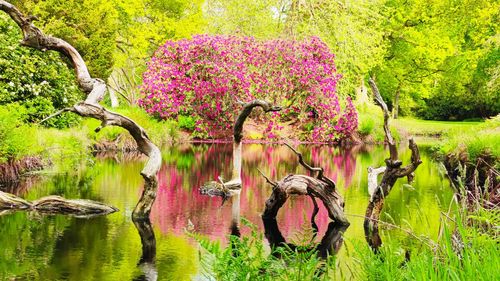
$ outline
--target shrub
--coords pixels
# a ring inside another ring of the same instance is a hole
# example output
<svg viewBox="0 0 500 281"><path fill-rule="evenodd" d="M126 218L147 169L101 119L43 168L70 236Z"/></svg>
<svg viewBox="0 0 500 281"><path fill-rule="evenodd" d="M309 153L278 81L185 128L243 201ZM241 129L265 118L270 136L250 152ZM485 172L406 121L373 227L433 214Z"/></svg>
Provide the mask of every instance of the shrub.
<svg viewBox="0 0 500 281"><path fill-rule="evenodd" d="M358 130L361 135L366 136L371 134L373 130L375 125L375 121L372 118L366 117L362 119L361 118L359 128Z"/></svg>
<svg viewBox="0 0 500 281"><path fill-rule="evenodd" d="M55 52L44 52L20 46L21 34L20 29L3 12L0 16L0 105L22 102L26 110L22 110L26 122L37 122L53 113L58 109L72 105L82 98L82 93L77 86L74 74ZM43 125L61 128L75 124L79 120L76 115L67 113L50 120Z"/></svg>
<svg viewBox="0 0 500 281"><path fill-rule="evenodd" d="M196 125L195 122L194 118L191 116L179 115L177 119L179 128L185 129L187 130L192 131L194 130Z"/></svg>
<svg viewBox="0 0 500 281"><path fill-rule="evenodd" d="M29 154L29 148L33 146L36 140L34 136L34 128L30 128L23 122L22 117L25 109L18 105L14 104L7 106L0 106L0 164L9 160L18 159L25 155Z"/></svg>
<svg viewBox="0 0 500 281"><path fill-rule="evenodd" d="M175 118L183 114L193 115L196 121L194 134L212 137L228 134L232 127L238 107L236 101L247 101L257 98L263 99L284 106L283 111L263 117L268 123L268 135L281 128L280 122L295 119L298 126L311 122L315 125L308 137L316 140L331 141L349 137L357 127L357 114L351 100L340 101L336 93L336 85L341 76L336 71L333 55L324 42L315 37L301 42L290 40L260 41L247 37L199 35L190 40L168 41L158 49L148 65L148 70L143 74L142 98L138 103L151 114L163 118Z"/></svg>

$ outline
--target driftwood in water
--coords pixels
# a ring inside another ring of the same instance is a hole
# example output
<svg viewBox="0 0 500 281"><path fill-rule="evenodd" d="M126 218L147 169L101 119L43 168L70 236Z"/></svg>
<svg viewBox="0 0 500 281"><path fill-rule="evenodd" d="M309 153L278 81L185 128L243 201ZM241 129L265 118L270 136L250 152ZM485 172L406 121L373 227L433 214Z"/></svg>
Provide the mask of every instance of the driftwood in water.
<svg viewBox="0 0 500 281"><path fill-rule="evenodd" d="M219 176L218 181L211 181L203 185L200 189L200 193L204 195L215 196L220 196L225 199L230 197L232 193L229 191L241 189L242 181L241 176L242 154L242 140L243 136L242 132L244 123L252 111L256 107L261 107L266 113L271 112L280 111L282 107L274 106L267 102L262 100L257 99L247 103L237 102L243 106L243 108L238 117L233 128L233 135L234 139L233 146L233 162L232 179L226 182Z"/></svg>
<svg viewBox="0 0 500 281"><path fill-rule="evenodd" d="M77 50L70 44L62 39L46 35L37 27L32 24L33 17L24 15L17 7L5 1L0 0L0 9L8 14L21 29L23 34L23 39L21 45L37 49L42 51L51 50L57 51L67 57L71 62L76 73L77 81L80 87L87 95L85 100L76 104L72 107L63 109L48 117L45 120L53 117L63 112L72 112L83 117L88 117L100 120L102 124L94 131L99 132L104 126L118 126L127 130L132 136L137 144L139 150L150 158L141 172L145 181L144 190L141 199L134 209L132 216L139 218L148 218L153 203L156 197L157 185L157 174L161 165L161 154L156 145L152 143L144 129L131 119L120 114L109 111L100 105L99 103L103 98L107 90L107 85L103 80L96 78L92 78L83 59Z"/></svg>
<svg viewBox="0 0 500 281"><path fill-rule="evenodd" d="M329 216L332 220L345 225L350 225L343 211L344 205L343 198L337 193L334 181L324 175L322 168L316 167L312 167L304 162L302 154L297 151L289 145L285 143L298 157L299 163L311 173L317 173L316 177L301 175L289 175L277 182L273 182L263 174L267 182L273 186L273 190L271 195L267 201L262 217L268 219L275 219L279 210L291 195L307 195L312 199L314 206L313 215L310 221L314 221L314 218L318 211L318 206L316 202L316 198L320 199L327 210Z"/></svg>
<svg viewBox="0 0 500 281"><path fill-rule="evenodd" d="M20 210L30 210L48 214L64 214L79 217L89 217L109 214L118 211L116 208L96 201L81 199L68 199L58 196L49 196L41 198L32 202L27 201L14 195L0 191L0 211L9 210L15 211Z"/></svg>
<svg viewBox="0 0 500 281"><path fill-rule="evenodd" d="M384 203L385 197L389 194L398 178L407 177L410 183L415 175L413 173L422 162L420 158L418 147L412 139L409 140L409 148L411 151L411 163L406 166L402 167L402 161L398 159L398 155L396 143L391 134L389 126L389 112L387 106L383 100L377 87L373 79L369 79L369 83L374 95L375 101L382 110L384 115L384 125L385 139L389 147L390 157L384 161L386 165L385 169L372 169L368 177L376 179L378 173L384 170L382 178L371 196L370 201L366 210L364 223L365 237L370 246L375 250L381 245L381 240L378 231L378 222ZM369 190L374 188L369 186Z"/></svg>

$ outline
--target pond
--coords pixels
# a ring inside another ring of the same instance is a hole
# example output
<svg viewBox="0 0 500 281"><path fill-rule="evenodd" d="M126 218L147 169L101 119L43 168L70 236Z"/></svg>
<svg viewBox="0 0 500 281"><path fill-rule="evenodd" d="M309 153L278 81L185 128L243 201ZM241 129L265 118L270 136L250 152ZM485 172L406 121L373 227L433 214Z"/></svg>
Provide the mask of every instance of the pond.
<svg viewBox="0 0 500 281"><path fill-rule="evenodd" d="M92 167L68 175L58 174L43 177L30 185L18 187L16 194L31 200L50 194L56 194L71 198L88 198L104 202L119 208L119 212L107 216L85 219L57 215L51 216L21 212L0 215L0 279L43 280L142 280L148 269L138 265L142 254L141 239L131 219L131 213L141 194L143 181L139 174L145 159L135 154L95 155ZM226 244L231 222L231 206L229 202L221 206L222 198L212 198L200 195L198 188L205 182L216 179L220 175L229 180L232 167L232 144L189 144L163 149L163 166L159 173L159 191L150 217L156 238L156 273L159 280L203 280L197 243L185 232L190 230ZM306 162L323 167L328 175L336 181L338 191L345 199L345 211L351 224L344 234L344 243L337 255L339 268L344 268L352 261L353 249L357 244L364 243L363 218L369 199L367 188L367 168L380 166L389 153L381 146L370 146L343 148L321 145L299 145L299 149L304 155ZM380 219L436 239L439 227L440 212L449 208L453 193L438 164L432 160L424 147L421 152L423 163L417 170L414 183L410 186L405 179L400 179L387 199ZM263 225L260 215L272 190L259 173L257 167L271 178L277 180L291 173L307 173L298 163L295 155L283 145L244 144L243 149L241 215L263 231ZM291 198L280 211L277 219L282 235L288 239L295 236L306 226L314 206L308 197ZM381 229L382 239L392 239L404 244L413 243L406 233L396 229ZM327 214L322 205L316 220L320 234L325 232L329 222ZM410 151L404 147L399 152L405 164L409 161ZM249 235L248 227L241 227L242 235Z"/></svg>

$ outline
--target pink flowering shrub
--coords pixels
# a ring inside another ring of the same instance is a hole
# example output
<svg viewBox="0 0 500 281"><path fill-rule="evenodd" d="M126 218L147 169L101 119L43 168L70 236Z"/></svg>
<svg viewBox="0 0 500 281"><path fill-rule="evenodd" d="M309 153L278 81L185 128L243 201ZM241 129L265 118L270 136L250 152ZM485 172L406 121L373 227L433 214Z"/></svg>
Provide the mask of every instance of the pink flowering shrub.
<svg viewBox="0 0 500 281"><path fill-rule="evenodd" d="M156 51L143 76L142 97L138 103L151 114L163 118L175 118L180 115L192 115L195 120L195 132L197 136L212 137L229 136L234 120L240 109L237 100L248 101L259 98L284 107L280 113L256 116L267 123L266 133L271 137L282 128L283 122L291 121L300 128L313 128L307 133L308 138L320 141L332 141L342 139L351 135L357 127L357 113L349 97L344 103L343 111L336 90L336 85L341 76L336 71L334 56L324 42L315 37L301 42L290 40L259 41L248 37L198 35L189 40L168 41Z"/></svg>

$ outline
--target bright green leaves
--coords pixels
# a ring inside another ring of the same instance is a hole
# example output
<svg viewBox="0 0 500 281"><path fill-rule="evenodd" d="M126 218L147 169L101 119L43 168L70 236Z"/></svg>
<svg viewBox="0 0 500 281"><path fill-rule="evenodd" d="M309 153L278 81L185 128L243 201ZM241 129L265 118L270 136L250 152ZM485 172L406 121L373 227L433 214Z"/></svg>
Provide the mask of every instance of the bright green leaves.
<svg viewBox="0 0 500 281"><path fill-rule="evenodd" d="M77 86L73 71L63 62L58 54L54 52L44 52L20 46L19 41L21 37L20 30L8 16L2 13L0 17L0 105L16 103L21 103L26 110L23 110L23 121L37 122L58 110L72 105L82 98L82 93ZM66 127L72 124L78 119L73 115L64 115L49 121L46 125L60 127Z"/></svg>

